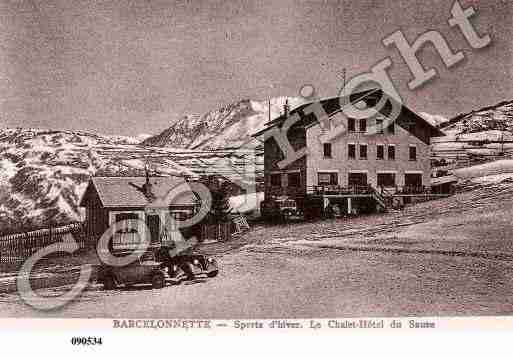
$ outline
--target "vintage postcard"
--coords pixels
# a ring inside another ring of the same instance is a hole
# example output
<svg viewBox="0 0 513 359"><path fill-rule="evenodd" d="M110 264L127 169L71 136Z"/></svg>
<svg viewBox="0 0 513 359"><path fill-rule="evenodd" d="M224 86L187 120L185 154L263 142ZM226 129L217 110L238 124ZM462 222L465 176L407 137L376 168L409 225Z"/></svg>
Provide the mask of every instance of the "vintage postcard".
<svg viewBox="0 0 513 359"><path fill-rule="evenodd" d="M301 336L316 333L435 331L445 329L513 329L513 116L513 3L508 0L281 0L277 1L141 0L0 0L0 328L70 328L70 334L88 328L90 335L68 334L70 346L104 346L105 338L92 328L124 333L205 331L218 334L286 331Z"/></svg>

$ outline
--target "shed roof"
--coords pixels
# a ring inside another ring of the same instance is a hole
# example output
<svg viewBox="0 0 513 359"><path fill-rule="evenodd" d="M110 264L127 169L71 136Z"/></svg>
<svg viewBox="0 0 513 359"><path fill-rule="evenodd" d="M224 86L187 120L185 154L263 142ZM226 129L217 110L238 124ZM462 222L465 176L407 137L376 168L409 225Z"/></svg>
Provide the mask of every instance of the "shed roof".
<svg viewBox="0 0 513 359"><path fill-rule="evenodd" d="M146 177L92 177L82 199L79 205L84 207L87 205L85 201L88 191L95 190L101 202L104 207L142 207L159 204L163 206L175 205L190 205L196 203L196 196L182 177L169 176L171 177L149 177L149 181L151 185L152 192L160 203L152 201L146 197L142 188L146 181ZM170 198L166 198L167 193L181 185L184 186L182 192ZM167 203L162 202L165 198Z"/></svg>

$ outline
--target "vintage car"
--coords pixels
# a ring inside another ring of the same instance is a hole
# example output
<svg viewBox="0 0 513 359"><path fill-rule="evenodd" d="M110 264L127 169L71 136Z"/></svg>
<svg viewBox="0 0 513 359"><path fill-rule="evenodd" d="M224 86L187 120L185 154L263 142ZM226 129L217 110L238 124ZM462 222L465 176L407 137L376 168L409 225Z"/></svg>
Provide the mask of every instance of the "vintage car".
<svg viewBox="0 0 513 359"><path fill-rule="evenodd" d="M137 284L151 284L153 288L158 289L163 288L167 282L177 284L186 278L185 272L175 265L170 268L163 262L159 260L155 247L146 251L135 261L125 266L118 266L102 265L98 274L98 282L102 283L105 290L111 290L116 288L120 285L127 287ZM205 275L208 277L216 277L219 271L217 262L214 258L208 257L202 254L186 254L181 257L191 269L195 276ZM125 250L123 251L114 251L113 256L121 256L133 253Z"/></svg>
<svg viewBox="0 0 513 359"><path fill-rule="evenodd" d="M214 258L206 256L202 254L185 254L180 257L190 266L190 267L195 276L205 275L210 278L217 277L219 270L217 262ZM186 276L183 270L181 270L176 264L171 268L167 268L167 272L169 277L176 281L180 281Z"/></svg>
<svg viewBox="0 0 513 359"><path fill-rule="evenodd" d="M103 283L104 289L109 290L115 289L119 285L130 286L136 284L151 284L153 288L159 289L165 286L166 280L166 271L161 262L156 261L154 252L150 250L144 252L138 259L127 265L123 266L119 266L102 265L98 274L98 282ZM121 256L131 254L126 251L114 251L113 256Z"/></svg>
<svg viewBox="0 0 513 359"><path fill-rule="evenodd" d="M270 219L282 220L287 221L293 217L298 217L303 216L295 200L287 196L280 196L278 197L273 197L261 203L261 214L263 218Z"/></svg>

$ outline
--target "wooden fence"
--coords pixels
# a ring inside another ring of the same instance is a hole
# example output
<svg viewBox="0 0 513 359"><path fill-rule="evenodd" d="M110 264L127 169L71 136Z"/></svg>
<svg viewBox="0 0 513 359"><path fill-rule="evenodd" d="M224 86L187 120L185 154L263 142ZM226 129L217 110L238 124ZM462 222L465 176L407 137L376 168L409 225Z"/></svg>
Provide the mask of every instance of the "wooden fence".
<svg viewBox="0 0 513 359"><path fill-rule="evenodd" d="M15 234L0 236L0 265L11 264L20 264L38 251L52 244L64 242L65 236L71 234L80 249L92 248L97 244L96 237L87 235L82 223L74 223L65 226ZM222 241L227 241L231 239L232 235L232 222L218 224L203 225L201 229L202 240L211 239ZM63 257L71 255L67 252L56 252L51 255L54 257ZM239 227L245 223L239 223Z"/></svg>
<svg viewBox="0 0 513 359"><path fill-rule="evenodd" d="M90 240L84 231L82 223L74 223L62 227L43 229L29 232L0 236L0 264L18 263L24 261L39 250L51 244L63 242L65 235L71 234L81 250L95 244ZM71 254L64 252L56 252L51 256L67 256Z"/></svg>

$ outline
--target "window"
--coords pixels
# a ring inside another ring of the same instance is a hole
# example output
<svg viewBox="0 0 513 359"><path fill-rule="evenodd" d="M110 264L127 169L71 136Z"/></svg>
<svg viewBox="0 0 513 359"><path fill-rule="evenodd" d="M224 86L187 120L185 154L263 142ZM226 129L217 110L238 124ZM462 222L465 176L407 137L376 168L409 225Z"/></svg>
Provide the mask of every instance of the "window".
<svg viewBox="0 0 513 359"><path fill-rule="evenodd" d="M137 213L131 212L125 212L123 213L116 213L114 216L115 223L113 224L115 229L115 233L109 241L108 244L108 248L111 250L118 247L122 246L128 246L132 244L136 245L140 243L142 237L139 234L138 230L139 224L136 220L140 218ZM124 221L121 223L119 222Z"/></svg>
<svg viewBox="0 0 513 359"><path fill-rule="evenodd" d="M193 211L189 210L181 210L179 211L170 209L169 215L178 221L183 221L189 219L193 217Z"/></svg>
<svg viewBox="0 0 513 359"><path fill-rule="evenodd" d="M411 161L415 161L417 160L417 156L416 147L414 146L410 146L409 149L409 160Z"/></svg>
<svg viewBox="0 0 513 359"><path fill-rule="evenodd" d="M395 146L393 145L389 145L388 148L388 159L391 160L395 160L396 151L395 150Z"/></svg>
<svg viewBox="0 0 513 359"><path fill-rule="evenodd" d="M366 186L367 184L367 173L363 172L349 172L348 175L348 185L351 186Z"/></svg>
<svg viewBox="0 0 513 359"><path fill-rule="evenodd" d="M318 184L321 185L337 185L338 183L338 174L335 172L319 172L318 175Z"/></svg>
<svg viewBox="0 0 513 359"><path fill-rule="evenodd" d="M377 183L378 187L395 187L396 183L395 182L395 174L393 173L378 173L377 176Z"/></svg>
<svg viewBox="0 0 513 359"><path fill-rule="evenodd" d="M367 159L367 145L362 145L364 144L360 145L360 158L363 159Z"/></svg>
<svg viewBox="0 0 513 359"><path fill-rule="evenodd" d="M410 190L414 188L418 188L422 187L422 174L420 173L405 173L405 187L409 188Z"/></svg>
<svg viewBox="0 0 513 359"><path fill-rule="evenodd" d="M355 159L356 157L356 145L354 144L348 144L348 158L351 159Z"/></svg>
<svg viewBox="0 0 513 359"><path fill-rule="evenodd" d="M383 160L384 158L384 145L377 145L376 150L376 158L379 160Z"/></svg>
<svg viewBox="0 0 513 359"><path fill-rule="evenodd" d="M376 119L376 133L381 134L385 133L384 132L383 125L383 119Z"/></svg>
<svg viewBox="0 0 513 359"><path fill-rule="evenodd" d="M359 124L359 132L365 133L366 131L367 123L366 119L360 119Z"/></svg>
<svg viewBox="0 0 513 359"><path fill-rule="evenodd" d="M348 121L348 132L355 132L356 130L355 119L351 118L349 118Z"/></svg>
<svg viewBox="0 0 513 359"><path fill-rule="evenodd" d="M331 143L324 143L323 146L323 150L324 158L331 158L332 156L332 150Z"/></svg>
<svg viewBox="0 0 513 359"><path fill-rule="evenodd" d="M271 174L270 178L271 186L274 186L281 187L281 174L277 173L275 174Z"/></svg>
<svg viewBox="0 0 513 359"><path fill-rule="evenodd" d="M139 219L139 217L137 213L131 212L125 212L123 213L119 213L115 214L115 221L118 222L125 220L135 220Z"/></svg>
<svg viewBox="0 0 513 359"><path fill-rule="evenodd" d="M133 233L137 232L137 229L138 223L136 220L140 219L139 218L138 214L133 212L126 212L122 213L119 213L115 214L115 222L118 223L122 221L127 221L126 223L126 227L120 224L118 228L123 228L118 230L117 229L116 233Z"/></svg>
<svg viewBox="0 0 513 359"><path fill-rule="evenodd" d="M390 122L387 127L388 133L393 134L395 134L395 123L391 121Z"/></svg>
<svg viewBox="0 0 513 359"><path fill-rule="evenodd" d="M287 178L289 188L290 187L300 187L300 173L298 172L294 172L292 173L288 173Z"/></svg>

